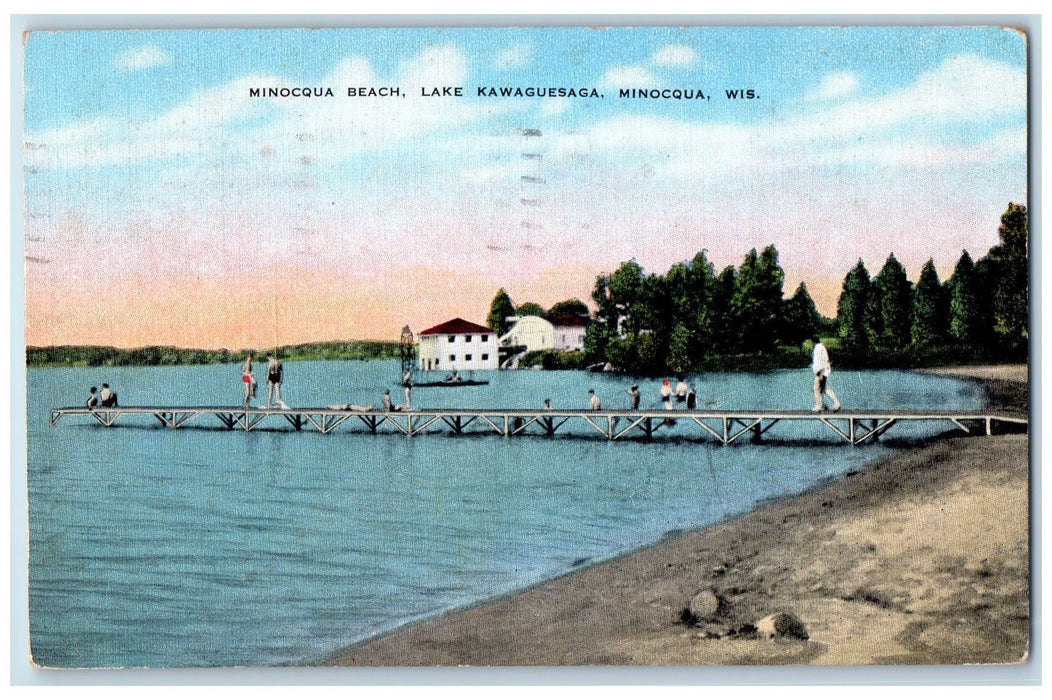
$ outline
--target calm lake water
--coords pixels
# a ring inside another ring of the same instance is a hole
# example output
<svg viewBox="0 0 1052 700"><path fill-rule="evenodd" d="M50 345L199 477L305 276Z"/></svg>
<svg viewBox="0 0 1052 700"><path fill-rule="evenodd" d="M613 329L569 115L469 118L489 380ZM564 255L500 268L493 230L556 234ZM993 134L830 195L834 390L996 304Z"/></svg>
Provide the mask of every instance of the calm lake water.
<svg viewBox="0 0 1052 700"><path fill-rule="evenodd" d="M327 436L268 420L272 430L227 431L212 417L200 417L191 429L172 431L144 421L108 430L86 417L66 417L49 429L48 408L84 404L89 386L111 383L124 405L240 405L242 389L238 365L160 368L33 369L28 372L28 455L31 646L35 663L53 667L185 667L313 663L340 647L401 625L533 584L657 541L668 532L703 526L752 509L765 500L798 491L879 458L895 448L892 442L851 448L816 427L787 427L783 433L813 430L815 445L777 444L777 427L768 434L775 444L718 446L681 426L685 440L610 442L598 436L531 438L369 435L340 428ZM578 372L479 372L490 384L478 387L414 389L415 406L540 407L546 397L557 407L586 408L588 388L594 388L608 408L627 408L629 379ZM977 385L955 379L898 372L834 372L833 387L848 408L981 408L986 400ZM339 403L378 404L385 387L400 401L398 362L286 362L285 402L302 407ZM806 369L768 373L692 375L701 407L807 409L811 401L811 373ZM643 407L657 406L659 381L642 380ZM943 429L920 426L912 435ZM896 428L888 437L910 435Z"/></svg>

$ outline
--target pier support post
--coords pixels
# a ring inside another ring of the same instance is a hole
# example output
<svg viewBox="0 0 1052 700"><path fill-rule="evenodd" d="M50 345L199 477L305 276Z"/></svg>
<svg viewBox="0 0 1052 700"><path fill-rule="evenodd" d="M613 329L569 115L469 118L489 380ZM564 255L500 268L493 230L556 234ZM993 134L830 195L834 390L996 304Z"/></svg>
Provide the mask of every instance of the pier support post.
<svg viewBox="0 0 1052 700"><path fill-rule="evenodd" d="M754 444L759 444L762 439L762 429L761 422L758 420L751 430L752 430L751 442Z"/></svg>

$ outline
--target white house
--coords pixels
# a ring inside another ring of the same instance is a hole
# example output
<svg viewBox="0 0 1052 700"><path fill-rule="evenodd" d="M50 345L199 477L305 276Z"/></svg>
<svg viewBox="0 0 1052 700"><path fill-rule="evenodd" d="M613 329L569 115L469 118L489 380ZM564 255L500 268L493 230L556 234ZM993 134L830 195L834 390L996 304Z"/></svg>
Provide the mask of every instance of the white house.
<svg viewBox="0 0 1052 700"><path fill-rule="evenodd" d="M497 369L499 365L497 336L493 330L460 318L457 318L421 331L418 337L418 369L453 371Z"/></svg>
<svg viewBox="0 0 1052 700"><path fill-rule="evenodd" d="M563 315L552 318L553 334L553 349L559 351L584 351L585 332L590 322L587 318L569 315Z"/></svg>
<svg viewBox="0 0 1052 700"><path fill-rule="evenodd" d="M500 345L524 347L527 352L538 350L544 350L553 348L554 336L554 328L550 322L538 316L522 316L520 317L509 317L514 323L505 335L500 338Z"/></svg>

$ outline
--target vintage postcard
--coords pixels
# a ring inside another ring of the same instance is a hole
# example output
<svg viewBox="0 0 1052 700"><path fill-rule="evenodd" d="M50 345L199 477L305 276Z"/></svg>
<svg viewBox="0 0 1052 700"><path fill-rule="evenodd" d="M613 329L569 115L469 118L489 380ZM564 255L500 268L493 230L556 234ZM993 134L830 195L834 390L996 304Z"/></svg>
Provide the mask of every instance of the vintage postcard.
<svg viewBox="0 0 1052 700"><path fill-rule="evenodd" d="M1031 646L1029 517L1028 34L1021 27L949 26L620 26L29 31L24 37L24 206L29 658L40 670L296 666L948 666L1026 664Z"/></svg>

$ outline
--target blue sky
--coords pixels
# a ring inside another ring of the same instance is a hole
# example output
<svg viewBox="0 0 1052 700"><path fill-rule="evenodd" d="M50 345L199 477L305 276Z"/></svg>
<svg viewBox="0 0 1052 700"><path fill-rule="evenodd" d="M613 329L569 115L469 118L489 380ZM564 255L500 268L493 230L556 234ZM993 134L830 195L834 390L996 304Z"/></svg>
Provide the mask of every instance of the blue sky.
<svg viewBox="0 0 1052 700"><path fill-rule="evenodd" d="M997 218L1010 201L1026 201L1026 41L1019 33L995 27L713 28L69 31L30 34L25 47L25 148L28 252L53 264L28 270L27 279L76 278L117 263L132 276L174 275L188 270L219 285L282 260L308 274L345 280L347 289L370 284L361 271L378 266L399 280L429 269L472 279L487 302L500 285L544 303L587 294L595 275L633 257L656 273L706 247L718 265L737 264L750 247L776 244L791 280L827 289L820 303L828 314L836 283L860 256L874 272L893 251L913 276L930 256L946 272L965 247L977 258L996 240ZM475 86L596 88L603 99L476 98ZM335 99L251 99L248 89L259 86L333 87ZM709 100L620 99L619 88L701 89ZM407 96L400 99L348 99L350 85L399 85ZM463 85L463 99L422 98L421 86ZM727 100L727 89L753 89L755 100ZM395 320L366 334L398 336ZM538 128L544 136L530 142L521 129ZM407 298L398 312L408 316L415 302ZM543 157L524 162L526 149Z"/></svg>

